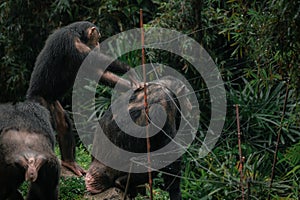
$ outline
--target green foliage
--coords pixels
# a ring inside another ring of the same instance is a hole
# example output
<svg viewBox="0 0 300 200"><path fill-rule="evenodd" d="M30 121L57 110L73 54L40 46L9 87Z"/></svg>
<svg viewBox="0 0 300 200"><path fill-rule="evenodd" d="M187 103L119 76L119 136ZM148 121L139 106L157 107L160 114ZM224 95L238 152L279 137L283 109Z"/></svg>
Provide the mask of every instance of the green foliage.
<svg viewBox="0 0 300 200"><path fill-rule="evenodd" d="M88 169L89 165L91 162L91 157L89 151L91 149L86 149L86 147L85 147L81 144L77 146L76 151L76 160L79 165L85 169ZM59 149L58 144L55 148L55 154L59 157L57 158L61 158L60 150Z"/></svg>
<svg viewBox="0 0 300 200"><path fill-rule="evenodd" d="M84 199L82 198L86 190L85 187L85 183L83 178L81 177L62 177L60 180L60 182L59 199L64 200L68 200L73 199L75 200Z"/></svg>
<svg viewBox="0 0 300 200"><path fill-rule="evenodd" d="M104 39L113 35L120 32L139 27L139 10L143 8L144 18L145 23L152 19L155 13L157 5L156 1L152 0L130 0L126 1L108 0L103 0L98 8L98 19L97 24L99 24L100 30L104 35Z"/></svg>
<svg viewBox="0 0 300 200"><path fill-rule="evenodd" d="M59 191L59 199L62 200L67 200L71 199L78 200L84 199L83 197L86 193L86 191L84 177L62 177L60 178ZM76 160L78 164L82 167L87 170L91 162L91 157L89 153L86 148L82 145L79 145L76 149ZM59 148L57 147L56 146L55 151L58 156L60 156Z"/></svg>
<svg viewBox="0 0 300 200"><path fill-rule="evenodd" d="M236 165L238 161L236 126L236 120L233 105L239 104L242 130L242 149L246 159L244 166L246 194L255 199L260 199L267 196L273 158L273 152L279 128L281 124L282 111L287 81L288 79L290 83L288 96L287 111L282 123L283 131L280 141L279 159L283 159L285 149L299 141L300 132L299 127L299 56L295 56L299 50L299 6L296 1L289 2L283 1L258 1L246 2L237 0L225 1L214 0L206 1L179 1L174 0L160 3L158 17L150 23L155 26L160 26L177 29L193 37L205 47L220 68L227 90L228 112L224 129L218 144L211 156L202 160L197 159L197 152L201 143L200 137L190 149L184 164L185 168L183 187L184 198L199 199L236 199L241 198L241 190L239 186L239 177ZM284 176L289 172L299 169L295 163L289 165L296 167L289 168L286 163L281 162L276 165L276 180L272 191L273 197L296 197L297 183L298 177ZM205 100L208 96L200 94L202 98L199 99L200 104L209 106ZM185 70L186 76L191 79L193 70ZM209 112L205 112L201 118L203 124L203 119L209 119ZM194 84L194 88L205 88L201 82ZM208 127L205 121L202 128ZM185 65L181 62L175 66ZM199 129L200 134L206 130ZM293 150L291 155L296 154Z"/></svg>
<svg viewBox="0 0 300 200"><path fill-rule="evenodd" d="M242 150L245 160L243 164L245 196L249 199L265 199L268 193L275 146L278 130L282 125L282 133L279 145L278 162L275 168L275 178L271 194L273 199L299 199L300 158L299 157L300 117L299 94L300 70L299 66L300 38L299 2L295 0L290 1L280 0L249 1L233 0L224 1L218 0L199 1L173 0L168 1L160 0L134 0L118 1L114 0L94 1L73 0L37 1L5 0L0 2L0 101L16 101L24 98L26 90L34 62L48 35L56 28L78 20L90 20L99 26L103 40L119 32L139 27L139 9L143 7L145 27L162 27L174 29L190 36L204 46L219 68L227 91L227 115L223 132L215 148L208 156L202 159L198 157L199 149L210 120L210 99L206 85L193 67L183 59L168 52L146 50L147 61L162 63L171 66L184 75L195 89L201 109L201 125L195 141L184 156L182 176L182 193L184 199L241 199L240 178L238 168L239 160L236 129L236 116L233 106L239 103L242 138ZM99 117L109 107L112 90L101 85L97 87L96 100L89 100L82 106L86 109L91 109L96 105L93 115ZM61 198L70 199L81 199L84 192L83 179L61 179ZM119 58L133 66L140 65L140 52L131 52ZM82 146L77 149L77 159L81 166L88 167L91 158ZM155 199L168 199L167 194L159 189L162 180L158 177L155 181L154 189ZM281 122L284 98L287 84L289 85L286 114ZM90 91L96 83L89 83L85 89ZM184 48L190 48L187 43Z"/></svg>
<svg viewBox="0 0 300 200"><path fill-rule="evenodd" d="M222 135L213 151L203 159L199 159L197 155L201 145L201 141L196 140L194 144L189 148L189 153L185 155L183 181L182 185L184 198L199 199L241 199L240 177L238 169L239 163L238 143L235 110L233 105L238 104L240 108L240 118L242 137L242 153L245 158L243 165L245 196L249 196L252 199L257 199L266 198L269 191L269 184L276 138L280 126L286 86L285 82L278 82L276 85L268 84L263 80L254 79L249 82L243 77L244 84L238 85L232 84L228 84L228 108L226 122ZM295 142L300 140L299 126L295 125L296 121L294 117L296 106L292 95L294 91L292 89L288 94L287 109L282 126L283 132L280 141L280 150L278 159L283 161L277 163L276 168L276 179L272 191L273 197L297 197L295 192L299 187L297 182L299 175L295 176L295 172L299 172L299 162L297 154L298 146ZM293 146L287 150L286 155L283 150L287 146Z"/></svg>
<svg viewBox="0 0 300 200"><path fill-rule="evenodd" d="M19 189L21 193L24 197L27 196L28 192L29 184L28 182L24 182L20 187Z"/></svg>
<svg viewBox="0 0 300 200"><path fill-rule="evenodd" d="M237 59L242 58L249 60L249 66L243 68L260 74L261 68L265 69L268 74L266 81L291 79L294 87L299 89L298 83L299 83L299 69L299 56L295 56L300 49L299 30L299 5L297 1L288 2L283 0L277 1L254 1L245 3L239 0L227 1L229 2L217 9L211 9L212 13L209 15L220 21L219 33L225 36L229 42L232 48L230 56ZM256 67L253 70L253 63ZM211 1L215 3L218 1Z"/></svg>
<svg viewBox="0 0 300 200"><path fill-rule="evenodd" d="M300 153L299 155L300 149L300 142L297 143L293 145L289 148L288 148L285 156L285 160L289 161L292 165L300 165Z"/></svg>
<svg viewBox="0 0 300 200"><path fill-rule="evenodd" d="M84 196L86 192L85 184L84 179L83 177L61 177L59 183L59 199L62 200L68 200L72 199L73 200L80 200L84 199ZM21 185L20 190L21 192L24 197L27 195L28 191L29 183L27 182L25 182Z"/></svg>
<svg viewBox="0 0 300 200"><path fill-rule="evenodd" d="M282 109L284 103L286 84L280 82L275 85L265 84L265 81L255 79L250 82L244 79L245 84L244 88L240 88L237 90L231 90L228 92L230 104L239 104L241 108L240 110L241 120L241 124L249 124L248 126L244 126L242 130L245 139L256 146L270 145L272 144L280 126ZM288 97L288 102L287 106L289 110L286 114L283 127L284 135L281 139L281 144L287 144L286 140L293 142L299 140L300 133L293 119L293 114L295 109L295 105L292 97L293 91L290 91Z"/></svg>

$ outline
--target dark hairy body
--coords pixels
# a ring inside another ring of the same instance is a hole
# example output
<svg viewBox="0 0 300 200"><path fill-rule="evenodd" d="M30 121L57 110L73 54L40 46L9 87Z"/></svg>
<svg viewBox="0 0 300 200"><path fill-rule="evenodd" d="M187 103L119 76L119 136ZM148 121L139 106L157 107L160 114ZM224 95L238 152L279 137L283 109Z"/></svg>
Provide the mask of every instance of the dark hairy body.
<svg viewBox="0 0 300 200"><path fill-rule="evenodd" d="M160 149L166 145L175 137L179 122L178 116L180 115L175 95L165 86L171 80L161 80L163 84L151 83L148 84L147 89L149 108L150 113L153 104L158 104L162 106L166 113L166 121L163 126L162 130L150 138L151 148L151 152ZM136 195L136 188L137 186L148 182L148 173L131 173L128 185L127 183L128 173L122 172L107 166L95 158L94 157L85 179L87 190L92 193L99 193L111 187L118 187L125 190L126 184L128 187L128 192L132 198ZM145 138L140 138L131 136L122 131L116 122L111 109L109 109L99 121L102 129L111 142L112 142L117 146L127 151L139 153L146 153L147 146ZM181 160L180 158L162 169L164 182L164 189L169 192L171 200L181 200L180 184L181 164ZM128 105L128 109L132 119L135 123L141 126L146 126L146 121L144 106L144 90L137 90L132 96ZM101 144L101 137L96 132L93 145L93 155L102 154L107 154L105 156L118 160L119 154L108 150L103 152L99 147L106 144ZM123 163L123 165L130 165L130 161L127 163ZM157 174L157 172L153 172L153 176Z"/></svg>
<svg viewBox="0 0 300 200"><path fill-rule="evenodd" d="M49 115L48 111L37 103L25 102L14 105L10 104L0 105L0 186L0 199L5 199L18 200L23 198L18 191L18 188L24 180L32 182L31 183L27 198L28 200L39 199L51 200L58 199L58 184L60 173L60 165L59 161L54 153L54 144L55 140L53 131L49 119Z"/></svg>
<svg viewBox="0 0 300 200"><path fill-rule="evenodd" d="M38 56L36 60L34 69L32 73L29 87L27 91L27 99L33 101L38 102L50 111L51 120L54 130L58 132L58 141L62 156L62 164L73 171L76 175L81 175L86 172L79 166L75 163L75 143L71 123L66 113L59 102L63 96L71 90L75 80L78 70L85 59L90 53L99 66L95 72L102 76L100 82L112 86L119 82L129 89L133 85L140 88L139 83L132 78L132 85L127 81L123 80L113 73L125 73L130 70L130 67L116 60L112 62L105 71L100 64L109 58L103 54L93 51L93 49L99 48L99 43L100 33L97 27L92 23L85 21L81 21L70 24L55 31L48 37L44 47Z"/></svg>

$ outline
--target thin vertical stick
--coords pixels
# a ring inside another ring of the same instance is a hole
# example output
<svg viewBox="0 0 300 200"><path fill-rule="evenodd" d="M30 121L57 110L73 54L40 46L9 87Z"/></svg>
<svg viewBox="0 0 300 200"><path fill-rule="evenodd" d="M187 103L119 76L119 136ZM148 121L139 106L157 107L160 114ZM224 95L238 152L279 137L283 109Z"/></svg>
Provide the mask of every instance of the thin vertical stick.
<svg viewBox="0 0 300 200"><path fill-rule="evenodd" d="M150 156L151 147L150 142L148 124L149 126L149 111L147 99L147 90L146 77L145 58L144 39L144 32L143 17L143 13L141 8L140 10L140 21L141 35L142 53L142 64L143 70L144 88L144 104L146 116L146 130L147 148L147 153L148 169L148 173L150 192L150 200L154 199L153 198L152 177L151 168L151 154Z"/></svg>
<svg viewBox="0 0 300 200"><path fill-rule="evenodd" d="M146 89L145 91L146 85L146 75L145 60L145 55L144 40L144 32L143 17L143 12L141 8L140 10L140 21L141 37L142 53L142 61L143 75L144 87L145 93L146 95ZM145 102L147 102L147 99L145 99Z"/></svg>
<svg viewBox="0 0 300 200"><path fill-rule="evenodd" d="M125 190L123 195L123 199L121 200L126 200L126 197L127 195L130 182L131 175L132 169L132 164L133 166L132 162L132 160L130 166L130 167L127 179L126 184Z"/></svg>
<svg viewBox="0 0 300 200"><path fill-rule="evenodd" d="M234 105L236 106L236 115L237 121L238 137L238 141L239 157L239 164L238 169L240 173L240 185L242 192L242 200L244 200L244 194L243 177L244 177L243 172L243 164L244 160L242 155L241 142L241 138L240 125L239 112L239 108L238 104Z"/></svg>
<svg viewBox="0 0 300 200"><path fill-rule="evenodd" d="M250 200L251 190L251 179L247 179L247 198L245 199Z"/></svg>
<svg viewBox="0 0 300 200"><path fill-rule="evenodd" d="M268 200L270 200L271 196L271 191L274 178L275 174L275 167L277 163L278 145L279 147L280 138L282 133L282 129L284 117L285 115L287 102L289 87L289 83L287 83L286 88L284 103L283 108L281 119L280 126L278 131L277 140L275 145L275 149L273 161L272 170L270 180L269 191L268 196Z"/></svg>

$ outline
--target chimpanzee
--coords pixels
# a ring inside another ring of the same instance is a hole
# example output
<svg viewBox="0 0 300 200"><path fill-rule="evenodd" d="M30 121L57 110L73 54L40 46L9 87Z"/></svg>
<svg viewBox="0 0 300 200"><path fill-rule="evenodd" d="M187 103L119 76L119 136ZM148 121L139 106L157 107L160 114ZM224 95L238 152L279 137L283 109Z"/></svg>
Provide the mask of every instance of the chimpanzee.
<svg viewBox="0 0 300 200"><path fill-rule="evenodd" d="M18 188L24 180L32 182L31 183L27 198L29 200L37 199L44 200L51 200L58 199L58 187L60 172L60 165L59 161L54 153L54 144L55 140L53 130L51 126L49 112L43 107L36 103L30 102L24 102L13 105L11 104L4 104L0 105L0 186L0 199L19 200L23 199L22 195L19 193Z"/></svg>
<svg viewBox="0 0 300 200"><path fill-rule="evenodd" d="M189 93L188 88L182 82L177 81L170 77L158 81L148 83L147 90L150 117L151 111L155 112L154 104L162 106L166 113L166 120L162 127L164 127L158 133L150 137L151 152L160 149L170 143L177 133L178 128L180 121L180 107L177 100L178 95L185 95ZM128 173L122 172L107 166L93 156L91 165L86 175L85 181L87 190L92 193L99 193L111 187L117 187L124 189L127 183ZM99 122L101 127L107 138L117 146L128 151L138 153L146 153L146 139L132 136L125 132L118 125L114 114L111 109L108 109ZM164 181L164 189L169 192L171 200L181 200L180 184L181 160L179 156L179 158L162 169ZM131 97L127 108L130 114L132 119L123 119L126 120L132 120L137 124L141 126L146 126L146 121L144 103L144 90L137 90ZM113 159L117 161L123 156L118 153L114 152L109 148L103 151L103 146L107 144L99 133L96 133L93 144L93 155L99 155ZM147 173L131 173L129 180L129 188L128 192L133 198L136 194L136 186L147 183L148 179ZM188 98L183 100L184 107L191 111L192 107ZM131 165L125 162L121 165ZM174 152L178 151L177 145ZM175 84L176 88L172 88ZM166 153L166 156L171 155ZM170 87L173 92L169 89Z"/></svg>
<svg viewBox="0 0 300 200"><path fill-rule="evenodd" d="M92 23L85 21L79 21L71 24L54 31L48 38L43 49L37 57L31 77L29 88L27 91L27 99L38 102L50 110L51 120L54 129L58 132L57 137L62 157L62 165L68 168L78 175L86 173L75 161L75 143L70 121L67 116L59 101L73 86L77 73L83 61L90 53L99 60L99 68L96 72L102 75L100 81L110 86L115 85L118 81L128 88L132 87L139 88L142 86L133 76L129 75L132 85L111 72L120 73L125 73L130 70L129 66L116 60L109 65L105 72L101 67L101 61L109 59L104 54L92 52L92 50L99 47L99 42L100 34L98 28ZM56 112L56 118L53 116Z"/></svg>

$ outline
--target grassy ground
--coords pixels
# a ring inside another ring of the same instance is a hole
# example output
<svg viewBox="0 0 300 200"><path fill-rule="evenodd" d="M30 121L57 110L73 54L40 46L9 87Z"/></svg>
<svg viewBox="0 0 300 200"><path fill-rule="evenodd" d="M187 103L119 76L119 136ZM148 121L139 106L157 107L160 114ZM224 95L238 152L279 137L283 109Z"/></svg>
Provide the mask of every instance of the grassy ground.
<svg viewBox="0 0 300 200"><path fill-rule="evenodd" d="M86 193L86 189L85 186L84 177L79 177L74 176L70 177L62 177L60 178L59 189L59 199L62 200L82 200L87 199L83 197ZM79 165L83 167L84 169L88 169L89 166L91 162L91 157L89 153L83 146L79 146L76 150L76 159ZM167 200L168 198L167 193L159 189L155 189L154 192L156 199L161 200ZM26 196L28 188L28 183L24 182L21 187L20 189L24 197L25 196ZM146 196L144 196L139 195L136 199L137 200L144 200ZM55 150L56 154L60 157L60 155L58 147ZM154 180L155 183L160 182L158 178ZM148 191L147 189L147 193L149 193Z"/></svg>

